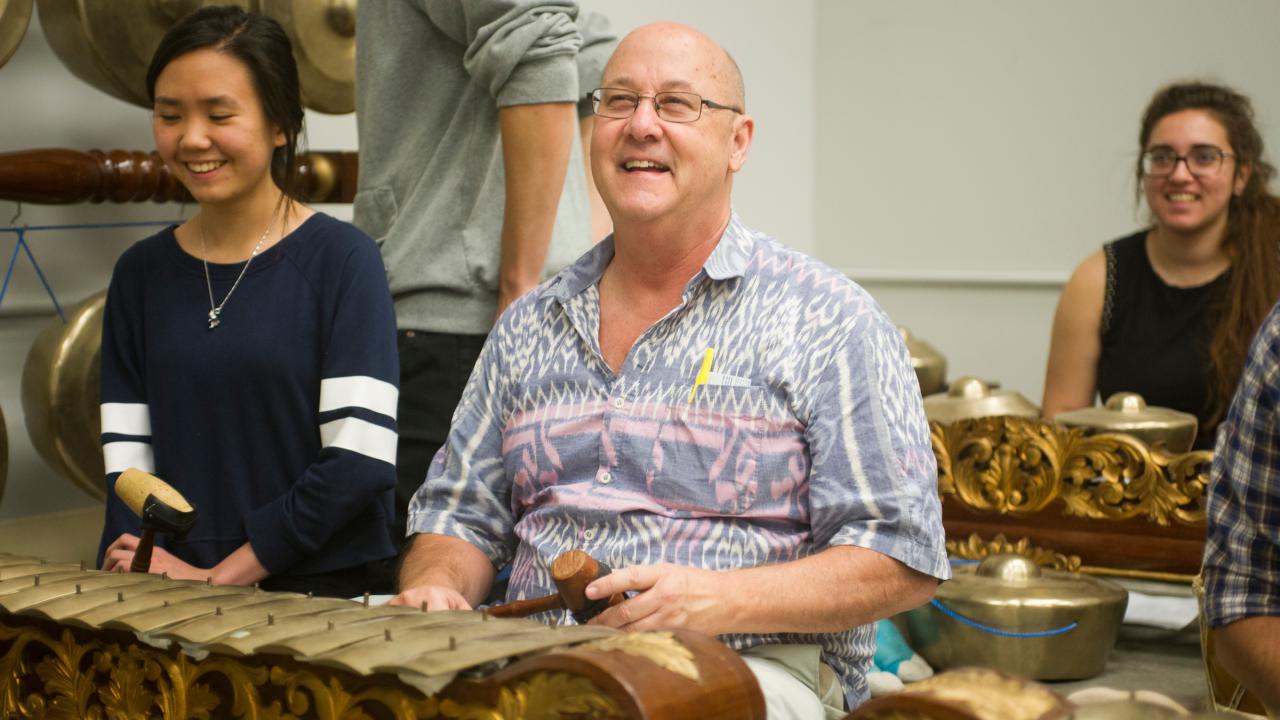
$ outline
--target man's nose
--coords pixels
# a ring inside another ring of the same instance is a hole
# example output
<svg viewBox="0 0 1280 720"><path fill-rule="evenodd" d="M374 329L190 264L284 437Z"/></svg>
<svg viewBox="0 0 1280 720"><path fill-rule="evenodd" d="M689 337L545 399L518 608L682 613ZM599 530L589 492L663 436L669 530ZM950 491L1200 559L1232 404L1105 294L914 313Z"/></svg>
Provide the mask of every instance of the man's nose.
<svg viewBox="0 0 1280 720"><path fill-rule="evenodd" d="M657 114L657 108L656 101L651 98L640 98L633 114L629 120L629 132L638 139L648 138L661 134L662 124Z"/></svg>

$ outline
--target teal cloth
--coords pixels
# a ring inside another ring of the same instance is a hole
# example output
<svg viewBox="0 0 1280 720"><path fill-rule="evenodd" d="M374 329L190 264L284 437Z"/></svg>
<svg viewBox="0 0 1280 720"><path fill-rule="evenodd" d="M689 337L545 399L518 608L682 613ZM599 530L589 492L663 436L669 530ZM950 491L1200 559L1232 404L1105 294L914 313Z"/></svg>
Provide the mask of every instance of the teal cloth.
<svg viewBox="0 0 1280 720"><path fill-rule="evenodd" d="M887 619L882 619L877 624L876 648L873 657L873 666L877 669L897 675L900 664L912 657L914 653L894 623Z"/></svg>

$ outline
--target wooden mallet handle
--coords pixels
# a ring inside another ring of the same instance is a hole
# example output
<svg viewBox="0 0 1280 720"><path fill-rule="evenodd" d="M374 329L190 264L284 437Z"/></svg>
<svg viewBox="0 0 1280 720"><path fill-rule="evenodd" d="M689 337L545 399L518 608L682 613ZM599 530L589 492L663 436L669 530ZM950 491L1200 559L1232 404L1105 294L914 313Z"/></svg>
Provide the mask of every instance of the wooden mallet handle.
<svg viewBox="0 0 1280 720"><path fill-rule="evenodd" d="M154 527L144 527L141 533L140 539L134 554L130 567L130 572L139 573L145 573L149 572L156 532Z"/></svg>

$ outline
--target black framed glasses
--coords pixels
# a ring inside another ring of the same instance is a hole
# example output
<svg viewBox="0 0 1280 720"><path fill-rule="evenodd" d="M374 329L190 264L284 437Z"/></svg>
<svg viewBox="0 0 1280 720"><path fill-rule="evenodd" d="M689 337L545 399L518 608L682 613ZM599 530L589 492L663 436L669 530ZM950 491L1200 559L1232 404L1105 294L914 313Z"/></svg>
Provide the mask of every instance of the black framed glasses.
<svg viewBox="0 0 1280 720"><path fill-rule="evenodd" d="M694 93L670 91L657 93L653 96L644 96L629 90L617 88L598 88L590 93L594 113L598 116L615 119L629 119L636 111L641 100L648 99L653 101L656 114L661 119L669 122L680 123L694 122L700 118L703 107L742 113L741 109L704 98Z"/></svg>
<svg viewBox="0 0 1280 720"><path fill-rule="evenodd" d="M1234 154L1226 152L1214 145L1194 145L1187 155L1179 155L1170 148L1158 147L1148 150L1142 154L1142 168L1145 176L1156 177L1164 177L1174 173L1179 162L1185 162L1188 171L1193 175L1200 176L1214 175L1219 172L1225 158L1235 158Z"/></svg>

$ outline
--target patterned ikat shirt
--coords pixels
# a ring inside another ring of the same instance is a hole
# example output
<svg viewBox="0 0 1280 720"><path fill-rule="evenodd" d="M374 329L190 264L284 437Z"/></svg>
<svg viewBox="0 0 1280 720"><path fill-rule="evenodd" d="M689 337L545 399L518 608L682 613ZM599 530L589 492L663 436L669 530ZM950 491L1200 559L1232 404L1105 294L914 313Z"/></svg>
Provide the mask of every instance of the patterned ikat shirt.
<svg viewBox="0 0 1280 720"><path fill-rule="evenodd" d="M1204 565L1206 615L1213 628L1252 616L1280 616L1280 414L1280 305L1275 306L1252 343L1247 364L1226 420L1219 428L1207 501L1208 531Z"/></svg>
<svg viewBox="0 0 1280 720"><path fill-rule="evenodd" d="M616 376L600 352L598 280L614 254L610 238L508 310L491 334L453 418L451 433L410 506L409 533L432 532L463 538L483 550L498 568L512 562L509 600L554 593L548 565L558 554L578 547L614 568L663 562L726 570L790 561L842 544L871 548L935 578L949 578L936 484L936 468L918 386L899 332L865 290L832 269L742 225L735 214L703 269L687 284L682 303L640 336ZM765 643L816 643L843 681L850 708L868 697L864 676L875 648L873 624L831 634L739 635L721 637L737 650ZM707 382L691 392L709 347L715 350Z"/></svg>

